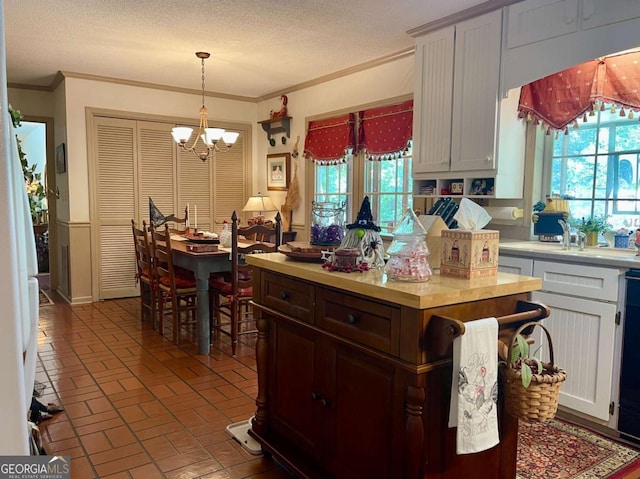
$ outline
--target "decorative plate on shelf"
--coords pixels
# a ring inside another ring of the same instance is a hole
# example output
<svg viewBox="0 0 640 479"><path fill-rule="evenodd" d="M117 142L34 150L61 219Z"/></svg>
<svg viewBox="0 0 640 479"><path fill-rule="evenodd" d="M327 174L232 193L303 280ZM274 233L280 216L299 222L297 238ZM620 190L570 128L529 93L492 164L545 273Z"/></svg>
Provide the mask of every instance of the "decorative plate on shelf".
<svg viewBox="0 0 640 479"><path fill-rule="evenodd" d="M295 260L301 261L314 262L322 262L322 251L313 249L300 250L292 247L288 244L278 246L278 251L283 254Z"/></svg>

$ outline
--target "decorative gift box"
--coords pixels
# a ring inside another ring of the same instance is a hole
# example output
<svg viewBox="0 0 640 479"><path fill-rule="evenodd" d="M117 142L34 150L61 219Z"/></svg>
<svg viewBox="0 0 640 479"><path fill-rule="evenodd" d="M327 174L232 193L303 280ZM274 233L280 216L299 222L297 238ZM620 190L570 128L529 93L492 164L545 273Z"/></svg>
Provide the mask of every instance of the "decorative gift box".
<svg viewBox="0 0 640 479"><path fill-rule="evenodd" d="M212 252L217 252L218 250L218 245L216 244L193 244L189 243L188 245L187 243L187 250L193 252L199 253Z"/></svg>
<svg viewBox="0 0 640 479"><path fill-rule="evenodd" d="M440 274L444 276L450 276L469 279L494 276L497 274L499 247L499 230L468 230L454 229L441 231L441 251Z"/></svg>

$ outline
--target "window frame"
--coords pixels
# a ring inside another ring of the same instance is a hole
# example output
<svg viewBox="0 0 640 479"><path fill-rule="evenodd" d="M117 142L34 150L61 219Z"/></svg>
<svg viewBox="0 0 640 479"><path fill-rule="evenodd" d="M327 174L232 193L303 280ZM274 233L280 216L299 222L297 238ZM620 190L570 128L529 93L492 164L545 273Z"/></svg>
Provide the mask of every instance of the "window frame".
<svg viewBox="0 0 640 479"><path fill-rule="evenodd" d="M636 119L622 119L602 118L603 113L597 110L596 117L585 123L580 123L579 130L595 130L594 149L587 153L570 151L569 145L570 137L560 132L545 137L543 168L544 187L543 192L545 196L552 196L559 193L561 197L570 191L557 191L553 179L554 171L560 175L559 184L566 190L568 165L571 159L591 158L593 166L590 197L568 197L569 204L578 202L589 204L589 215L607 215L615 229L622 227L637 229L640 210L639 196L640 188L640 122ZM632 177L636 192L635 198L620 197L620 183L619 164L623 161L628 160L630 155L635 163L635 175L632 168ZM636 127L638 139L636 149L616 149L616 129L629 126ZM597 191L603 187L598 187L598 171L602 168L606 169L605 195L598 195ZM603 152L600 130L605 128L609 130L606 141L606 150ZM635 201L635 208L624 210L622 205L628 204ZM560 154L556 154L556 141L562 141ZM560 171L554 170L554 161L561 161Z"/></svg>

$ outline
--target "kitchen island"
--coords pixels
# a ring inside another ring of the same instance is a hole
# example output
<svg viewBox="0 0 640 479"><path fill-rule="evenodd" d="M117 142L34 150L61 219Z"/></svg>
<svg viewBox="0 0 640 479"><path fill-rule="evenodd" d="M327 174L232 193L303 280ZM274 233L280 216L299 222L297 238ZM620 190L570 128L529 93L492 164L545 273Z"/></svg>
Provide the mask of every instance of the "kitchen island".
<svg viewBox="0 0 640 479"><path fill-rule="evenodd" d="M533 307L528 301L531 292L541 287L541 279L504 273L491 278L468 280L435 275L425 283L391 282L379 269L363 273L329 272L316 263L296 262L278 253L248 256L247 261L254 266L254 309L257 319L258 337L256 348L259 390L256 401L257 409L250 434L294 475L303 478L387 479L418 478L458 479L465 477L493 479L514 479L516 466L517 420L503 413L501 396L498 405L500 444L486 451L458 457L455 452L456 430L447 428L452 370L451 353L456 324L490 316L505 317ZM506 335L527 320L520 318L501 328L501 334Z"/></svg>

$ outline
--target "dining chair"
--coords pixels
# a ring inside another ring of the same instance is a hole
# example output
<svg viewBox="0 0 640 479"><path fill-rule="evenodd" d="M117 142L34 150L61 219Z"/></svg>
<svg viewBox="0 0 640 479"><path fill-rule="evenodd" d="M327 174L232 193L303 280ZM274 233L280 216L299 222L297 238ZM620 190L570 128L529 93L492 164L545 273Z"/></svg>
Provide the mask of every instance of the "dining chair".
<svg viewBox="0 0 640 479"><path fill-rule="evenodd" d="M246 255L251 254L275 252L280 245L281 219L280 214L276 214L275 233L271 228L264 225L254 225L242 229L242 236L246 238L254 235L259 240L251 241L240 239L240 232L237 215L235 210L232 215L231 258L231 275L219 274L211 276L209 283L209 297L210 327L213 337L220 337L220 332L231 337L232 355L236 355L238 339L240 335L257 332L251 307L249 303L253 295L253 274L252 267L244 261ZM273 236L274 242L261 241L260 238L269 238Z"/></svg>
<svg viewBox="0 0 640 479"><path fill-rule="evenodd" d="M153 279L152 262L152 258L149 239L149 233L144 220L142 229L138 228L134 219L131 219L132 230L136 260L136 282L140 283L141 317L141 322L144 322L145 316L149 315L152 321L153 328L155 326L156 307L155 288Z"/></svg>
<svg viewBox="0 0 640 479"><path fill-rule="evenodd" d="M173 343L179 344L181 327L192 326L192 331L197 323L197 292L195 278L186 278L177 274L173 261L173 254L171 246L171 235L169 227L166 223L164 226L158 229L151 226L151 234L154 263L154 269L157 280L158 295L157 299L158 309L158 329L161 335L164 335L164 326L165 306L170 302L173 334Z"/></svg>

